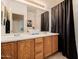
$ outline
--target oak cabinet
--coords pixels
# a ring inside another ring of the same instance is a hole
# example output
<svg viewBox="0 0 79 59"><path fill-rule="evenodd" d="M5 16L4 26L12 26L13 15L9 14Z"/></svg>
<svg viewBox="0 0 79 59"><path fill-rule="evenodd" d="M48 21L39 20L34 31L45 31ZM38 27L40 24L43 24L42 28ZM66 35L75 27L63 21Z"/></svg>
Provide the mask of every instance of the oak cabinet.
<svg viewBox="0 0 79 59"><path fill-rule="evenodd" d="M17 43L13 42L9 43L2 43L1 46L1 59L17 59Z"/></svg>
<svg viewBox="0 0 79 59"><path fill-rule="evenodd" d="M43 59L43 38L38 38L36 39L35 40L35 59Z"/></svg>
<svg viewBox="0 0 79 59"><path fill-rule="evenodd" d="M2 43L1 46L1 59L43 59L53 54L58 51L58 35L54 35L52 36L44 37L40 38L30 39L21 41L6 43Z"/></svg>
<svg viewBox="0 0 79 59"><path fill-rule="evenodd" d="M30 59L35 59L35 46L34 39L30 41Z"/></svg>
<svg viewBox="0 0 79 59"><path fill-rule="evenodd" d="M52 36L52 41L51 39L52 45L52 53L54 53L58 51L58 37L59 36L56 35Z"/></svg>
<svg viewBox="0 0 79 59"><path fill-rule="evenodd" d="M26 40L22 41L19 41L18 44L18 59L34 59L34 40Z"/></svg>
<svg viewBox="0 0 79 59"><path fill-rule="evenodd" d="M48 37L44 37L44 56L45 58L50 55L51 55L51 37L50 36Z"/></svg>

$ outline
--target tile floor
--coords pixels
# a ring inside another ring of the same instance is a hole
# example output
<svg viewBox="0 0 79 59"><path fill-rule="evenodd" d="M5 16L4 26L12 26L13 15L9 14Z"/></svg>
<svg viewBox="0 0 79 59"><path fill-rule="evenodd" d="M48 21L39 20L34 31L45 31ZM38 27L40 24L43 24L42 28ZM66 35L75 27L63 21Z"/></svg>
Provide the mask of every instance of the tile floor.
<svg viewBox="0 0 79 59"><path fill-rule="evenodd" d="M47 58L48 59L68 59L61 54L63 53L56 53L56 54Z"/></svg>

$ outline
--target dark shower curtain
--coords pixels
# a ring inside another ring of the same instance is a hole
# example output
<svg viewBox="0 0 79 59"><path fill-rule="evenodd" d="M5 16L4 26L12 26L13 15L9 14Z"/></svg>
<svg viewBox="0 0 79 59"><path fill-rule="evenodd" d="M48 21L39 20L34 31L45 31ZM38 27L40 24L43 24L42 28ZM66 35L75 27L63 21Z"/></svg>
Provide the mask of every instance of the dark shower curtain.
<svg viewBox="0 0 79 59"><path fill-rule="evenodd" d="M72 0L65 0L65 24L66 22L65 28L66 28L65 32L65 36L64 43L65 43L63 55L64 55L70 59L78 59L77 54L76 44L75 39L75 35L74 24L74 20L73 11L73 7Z"/></svg>
<svg viewBox="0 0 79 59"><path fill-rule="evenodd" d="M76 46L75 37L74 23L74 19L73 16L74 18L73 13L73 7L72 0L64 0L64 1L51 9L51 16L52 14L51 19L52 17L51 22L52 22L51 25L51 32L58 32L55 30L58 30L59 36L58 44L59 46L59 51L61 51L63 55L67 57L69 59L78 59ZM59 28L56 27L57 25L58 27ZM56 11L57 10L59 11Z"/></svg>

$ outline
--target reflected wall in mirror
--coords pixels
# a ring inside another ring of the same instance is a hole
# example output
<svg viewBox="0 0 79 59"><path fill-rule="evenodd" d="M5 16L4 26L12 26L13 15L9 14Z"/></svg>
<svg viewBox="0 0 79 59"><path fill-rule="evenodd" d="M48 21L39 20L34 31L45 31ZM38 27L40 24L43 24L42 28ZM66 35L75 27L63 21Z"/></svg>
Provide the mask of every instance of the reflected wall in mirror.
<svg viewBox="0 0 79 59"><path fill-rule="evenodd" d="M1 11L1 24L3 24L3 11Z"/></svg>
<svg viewBox="0 0 79 59"><path fill-rule="evenodd" d="M6 25L7 15L8 17L8 11L5 5L4 7L4 25Z"/></svg>
<svg viewBox="0 0 79 59"><path fill-rule="evenodd" d="M9 8L7 8L5 4L2 2L1 3L1 33L3 34L8 33L5 31L9 31L10 34L10 15ZM7 20L9 20L9 26L6 24Z"/></svg>
<svg viewBox="0 0 79 59"><path fill-rule="evenodd" d="M1 25L5 25L5 22L7 18L7 11L8 13L6 6L5 7L3 3L2 2L1 9Z"/></svg>
<svg viewBox="0 0 79 59"><path fill-rule="evenodd" d="M29 5L27 6L27 30L35 30L36 32L37 30L40 31L41 30L41 14L44 13L46 10L43 10ZM31 25L32 24L32 26L28 26L28 25ZM31 20L29 21L29 20ZM32 21L30 22L30 21ZM30 23L30 24L29 24ZM33 29L34 28L34 29Z"/></svg>
<svg viewBox="0 0 79 59"><path fill-rule="evenodd" d="M13 25L12 29L13 28L12 32L13 30L13 33L20 33L24 32L24 15L14 14L13 12L12 16L13 22L12 26Z"/></svg>

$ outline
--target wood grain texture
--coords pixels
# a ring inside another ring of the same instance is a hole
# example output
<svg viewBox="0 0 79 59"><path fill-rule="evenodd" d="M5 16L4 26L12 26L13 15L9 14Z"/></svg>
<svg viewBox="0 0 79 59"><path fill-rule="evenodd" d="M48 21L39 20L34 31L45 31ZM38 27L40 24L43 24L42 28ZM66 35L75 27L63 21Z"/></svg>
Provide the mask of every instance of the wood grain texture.
<svg viewBox="0 0 79 59"><path fill-rule="evenodd" d="M35 40L35 59L43 59L43 38L38 38L36 39Z"/></svg>
<svg viewBox="0 0 79 59"><path fill-rule="evenodd" d="M17 43L13 42L9 43L2 43L1 46L1 59L17 59Z"/></svg>
<svg viewBox="0 0 79 59"><path fill-rule="evenodd" d="M34 42L31 40L26 40L24 41L19 41L18 44L18 59L34 59Z"/></svg>
<svg viewBox="0 0 79 59"><path fill-rule="evenodd" d="M59 36L56 35L52 36L52 42L51 40L52 44L52 53L54 53L58 51L58 37Z"/></svg>
<svg viewBox="0 0 79 59"><path fill-rule="evenodd" d="M44 40L44 56L45 58L50 55L51 55L51 37L45 37Z"/></svg>
<svg viewBox="0 0 79 59"><path fill-rule="evenodd" d="M52 54L58 51L58 37L59 36L55 35L53 36L52 36L41 38L32 39L26 40L15 42L6 43L2 43L1 48L1 59L43 59Z"/></svg>
<svg viewBox="0 0 79 59"><path fill-rule="evenodd" d="M34 59L35 58L35 54L34 56L35 52L34 50L35 50L34 38L33 40L30 40L30 59Z"/></svg>

